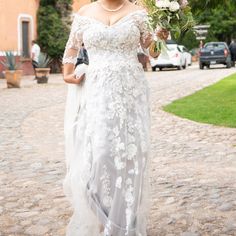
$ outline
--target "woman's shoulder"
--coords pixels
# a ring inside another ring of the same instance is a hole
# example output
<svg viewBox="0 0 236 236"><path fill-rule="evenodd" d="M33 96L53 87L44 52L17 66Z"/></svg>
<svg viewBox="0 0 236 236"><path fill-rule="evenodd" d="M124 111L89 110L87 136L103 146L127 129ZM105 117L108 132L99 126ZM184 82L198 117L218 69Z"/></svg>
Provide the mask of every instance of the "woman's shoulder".
<svg viewBox="0 0 236 236"><path fill-rule="evenodd" d="M133 15L132 16L136 19L137 19L137 22L140 23L143 21L146 21L148 14L145 8L139 5L137 5L133 3L129 3L129 13Z"/></svg>
<svg viewBox="0 0 236 236"><path fill-rule="evenodd" d="M147 16L148 16L147 12L145 8L139 5L137 5L133 3L129 3L129 14L130 14L136 19L138 24L141 24L142 22L147 20Z"/></svg>
<svg viewBox="0 0 236 236"><path fill-rule="evenodd" d="M86 15L86 13L90 12L95 6L96 2L94 2L86 4L80 8L77 12L78 14L82 16L85 15Z"/></svg>

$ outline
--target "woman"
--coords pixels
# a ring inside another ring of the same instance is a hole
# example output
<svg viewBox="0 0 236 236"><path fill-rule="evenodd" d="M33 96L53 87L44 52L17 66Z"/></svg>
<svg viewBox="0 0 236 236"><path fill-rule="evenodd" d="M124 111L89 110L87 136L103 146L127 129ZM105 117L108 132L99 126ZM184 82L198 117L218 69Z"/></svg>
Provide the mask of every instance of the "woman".
<svg viewBox="0 0 236 236"><path fill-rule="evenodd" d="M67 162L68 172L64 184L66 193L70 198L74 208L74 213L66 231L68 236L146 236L146 224L145 211L147 207L144 196L147 192L145 183L146 175L146 169L149 147L149 122L148 89L142 66L137 60L137 50L140 44L147 49L152 42L152 38L147 25L147 13L142 8L131 3L127 0L101 0L85 6L75 15L69 39L66 47L63 61L64 65L64 80L68 83L79 84L81 90L79 106L76 110L76 117L69 117L70 124L66 126L66 142L71 144L67 146ZM74 65L76 61L78 51L83 42L88 52L89 64L85 79L84 76L77 77L74 73ZM159 31L158 36L166 39L169 35L164 31Z"/></svg>

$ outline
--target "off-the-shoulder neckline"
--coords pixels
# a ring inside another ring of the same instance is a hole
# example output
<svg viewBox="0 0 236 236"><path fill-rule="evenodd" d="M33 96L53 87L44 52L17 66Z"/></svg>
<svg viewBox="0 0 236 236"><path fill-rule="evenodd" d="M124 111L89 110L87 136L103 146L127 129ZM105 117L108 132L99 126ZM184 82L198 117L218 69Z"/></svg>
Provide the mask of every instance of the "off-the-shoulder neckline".
<svg viewBox="0 0 236 236"><path fill-rule="evenodd" d="M129 13L122 17L121 18L111 25L106 24L99 20L95 18L83 15L82 15L77 12L76 15L77 16L81 18L85 18L86 19L91 20L100 24L106 27L112 27L120 23L121 22L122 22L126 19L134 15L135 14L139 13L143 13L147 14L146 10L144 9L138 9L140 10L136 10Z"/></svg>

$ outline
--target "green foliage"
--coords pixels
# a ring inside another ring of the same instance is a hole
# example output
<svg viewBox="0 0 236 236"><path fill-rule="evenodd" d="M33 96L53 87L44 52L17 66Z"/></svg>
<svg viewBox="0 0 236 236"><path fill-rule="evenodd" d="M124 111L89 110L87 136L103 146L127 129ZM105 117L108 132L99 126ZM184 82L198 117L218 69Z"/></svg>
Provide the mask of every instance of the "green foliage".
<svg viewBox="0 0 236 236"><path fill-rule="evenodd" d="M48 67L52 61L52 60L49 56L44 53L40 53L38 60L37 66L39 67L37 68L48 68Z"/></svg>
<svg viewBox="0 0 236 236"><path fill-rule="evenodd" d="M53 58L59 58L62 56L68 36L69 32L69 30L62 22L60 16L55 9L51 6L46 6L48 7L41 7L38 12L38 41L43 51L47 52L48 55Z"/></svg>
<svg viewBox="0 0 236 236"><path fill-rule="evenodd" d="M232 127L236 128L236 73L215 84L197 92L194 94L181 99L177 100L170 104L164 107L165 111L175 114L181 117L203 123L207 123L221 126L225 126Z"/></svg>
<svg viewBox="0 0 236 236"><path fill-rule="evenodd" d="M189 49L198 48L199 46L199 42L196 38L196 36L193 30L190 30L184 34L182 34L180 38L177 40L178 44L185 45L185 47Z"/></svg>
<svg viewBox="0 0 236 236"><path fill-rule="evenodd" d="M209 32L217 38L218 40L223 41L230 41L231 37L235 37L236 29L236 7L234 11L232 13L231 9L225 9L225 7L219 6L215 8L210 10L208 10L209 14L208 16L204 15L200 17L199 16L200 20L206 22L211 25Z"/></svg>
<svg viewBox="0 0 236 236"><path fill-rule="evenodd" d="M236 0L189 0L191 6L195 15L198 14L202 14L205 10L209 9L213 9L218 6L220 5L225 7L225 6L227 7L235 1Z"/></svg>
<svg viewBox="0 0 236 236"><path fill-rule="evenodd" d="M65 47L68 37L70 29L70 24L71 8L72 0L41 0L40 5L37 16L38 22L38 42L42 50L47 53L48 56L54 60L54 65L58 65L56 66L59 67L60 61L63 55Z"/></svg>
<svg viewBox="0 0 236 236"><path fill-rule="evenodd" d="M193 14L195 20L197 24L210 24L210 26L207 37L205 42L214 41L224 41L229 43L232 38L236 38L236 7L235 0L189 0L189 3L192 9ZM180 37L177 41L182 44L184 44L187 48L191 49L199 46L199 41L197 41L195 35L194 37L194 32L189 32L187 33L183 32Z"/></svg>
<svg viewBox="0 0 236 236"><path fill-rule="evenodd" d="M50 6L48 5L55 6L57 1L57 0L40 0L40 6Z"/></svg>
<svg viewBox="0 0 236 236"><path fill-rule="evenodd" d="M13 52L9 51L8 51L6 52L5 53L5 59L1 61L0 62L3 66L9 70L17 70L19 67L20 65L21 64L16 62L16 58Z"/></svg>
<svg viewBox="0 0 236 236"><path fill-rule="evenodd" d="M40 0L40 6L52 6L57 8L57 10L61 11L61 7L65 8L62 10L71 10L71 5L73 1L71 0Z"/></svg>
<svg viewBox="0 0 236 236"><path fill-rule="evenodd" d="M190 0L191 5L194 13L195 18L198 24L210 24L209 33L206 41L212 41L210 40L219 41L224 41L229 42L231 38L236 37L236 7L235 0L210 0L206 1L200 0Z"/></svg>

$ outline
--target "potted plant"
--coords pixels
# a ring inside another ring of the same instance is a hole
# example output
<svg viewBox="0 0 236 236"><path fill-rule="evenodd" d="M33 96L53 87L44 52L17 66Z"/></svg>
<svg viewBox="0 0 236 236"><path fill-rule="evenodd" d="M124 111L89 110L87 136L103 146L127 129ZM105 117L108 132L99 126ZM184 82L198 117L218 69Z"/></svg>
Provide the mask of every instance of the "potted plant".
<svg viewBox="0 0 236 236"><path fill-rule="evenodd" d="M37 83L41 84L42 83L47 83L48 81L49 76L50 72L49 63L50 65L51 60L46 54L42 53L40 53L38 61L37 68L35 70L35 77L37 81Z"/></svg>
<svg viewBox="0 0 236 236"><path fill-rule="evenodd" d="M0 61L1 64L6 68L5 72L5 76L7 83L7 87L10 88L20 88L20 86L22 75L22 70L19 69L20 63L18 63L16 62L16 58L13 52L9 51L5 53L5 60Z"/></svg>

